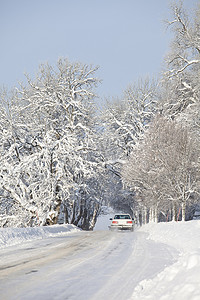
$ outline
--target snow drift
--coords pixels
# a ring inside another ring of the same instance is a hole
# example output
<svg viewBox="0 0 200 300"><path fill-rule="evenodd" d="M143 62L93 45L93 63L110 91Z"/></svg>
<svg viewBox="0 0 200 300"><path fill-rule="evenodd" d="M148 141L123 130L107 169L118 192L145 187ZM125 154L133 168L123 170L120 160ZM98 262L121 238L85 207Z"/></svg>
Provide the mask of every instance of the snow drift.
<svg viewBox="0 0 200 300"><path fill-rule="evenodd" d="M162 223L156 224L148 224L139 230L148 232L149 238L157 242L161 242L176 248L180 253L178 261L174 264L166 268L153 279L142 281L135 289L131 299L138 300L152 299L153 300L170 300L174 299L189 300L200 300L200 220L196 221Z"/></svg>
<svg viewBox="0 0 200 300"><path fill-rule="evenodd" d="M28 241L39 239L61 235L68 233L70 233L80 231L80 229L73 225L69 224L67 225L59 225L45 226L29 228L0 228L0 248L5 248L3 247L15 245Z"/></svg>

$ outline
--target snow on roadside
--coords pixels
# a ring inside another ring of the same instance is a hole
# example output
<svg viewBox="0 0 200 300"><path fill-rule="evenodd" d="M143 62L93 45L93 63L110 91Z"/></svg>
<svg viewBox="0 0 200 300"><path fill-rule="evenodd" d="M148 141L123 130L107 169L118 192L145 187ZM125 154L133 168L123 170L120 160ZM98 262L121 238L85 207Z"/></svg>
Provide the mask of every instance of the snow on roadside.
<svg viewBox="0 0 200 300"><path fill-rule="evenodd" d="M19 244L23 242L50 237L67 234L70 233L80 231L80 229L73 225L68 224L66 225L58 225L46 226L27 228L0 228L0 249L9 246L11 246Z"/></svg>
<svg viewBox="0 0 200 300"><path fill-rule="evenodd" d="M171 246L178 250L180 254L177 262L171 266L167 267L153 279L149 280L143 280L135 289L131 298L135 300L158 300L171 300L175 299L188 300L200 300L200 220L196 221L150 224L144 226L139 230L147 232L149 235L149 239L153 240L156 242L161 242Z"/></svg>
<svg viewBox="0 0 200 300"><path fill-rule="evenodd" d="M33 241L31 240L41 239L49 237L54 237L60 235L69 234L71 233L80 231L81 229L71 224L68 224L64 225L59 225L45 226L28 228L0 228L0 249L10 246L21 244L22 242ZM109 218L113 216L113 211L112 209L107 207L103 207L102 209L102 213L99 217L96 225L94 230L108 230L108 226L110 222Z"/></svg>

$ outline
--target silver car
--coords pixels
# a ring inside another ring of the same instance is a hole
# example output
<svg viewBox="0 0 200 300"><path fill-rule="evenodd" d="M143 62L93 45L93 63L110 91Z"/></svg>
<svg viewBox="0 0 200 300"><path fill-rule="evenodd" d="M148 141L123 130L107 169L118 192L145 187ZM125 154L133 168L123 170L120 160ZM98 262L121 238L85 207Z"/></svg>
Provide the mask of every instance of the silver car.
<svg viewBox="0 0 200 300"><path fill-rule="evenodd" d="M112 221L110 227L109 225L110 230L119 229L125 229L133 231L134 229L134 222L130 215L122 213L124 214L118 213L120 214L116 214L115 213L114 218L109 219Z"/></svg>

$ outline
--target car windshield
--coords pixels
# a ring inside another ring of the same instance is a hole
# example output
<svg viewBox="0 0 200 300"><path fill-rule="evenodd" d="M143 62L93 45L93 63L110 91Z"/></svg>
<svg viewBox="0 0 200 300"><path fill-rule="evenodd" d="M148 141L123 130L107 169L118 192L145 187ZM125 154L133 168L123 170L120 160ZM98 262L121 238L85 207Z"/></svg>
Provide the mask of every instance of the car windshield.
<svg viewBox="0 0 200 300"><path fill-rule="evenodd" d="M115 214L114 219L131 219L130 215L116 215Z"/></svg>

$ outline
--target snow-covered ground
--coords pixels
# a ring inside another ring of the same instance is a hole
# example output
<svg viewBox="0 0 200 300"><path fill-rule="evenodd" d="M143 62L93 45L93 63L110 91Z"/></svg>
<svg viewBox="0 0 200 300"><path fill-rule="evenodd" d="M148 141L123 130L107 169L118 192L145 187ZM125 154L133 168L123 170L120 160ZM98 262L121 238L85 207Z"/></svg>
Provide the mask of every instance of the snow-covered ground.
<svg viewBox="0 0 200 300"><path fill-rule="evenodd" d="M52 237L60 236L76 232L80 232L80 229L73 225L55 225L53 226L38 227L28 228L0 228L0 249L3 248L10 246L21 244L28 241L32 241L45 238Z"/></svg>
<svg viewBox="0 0 200 300"><path fill-rule="evenodd" d="M131 299L136 300L154 299L165 300L177 299L186 300L200 300L200 220L195 221L162 223L156 224L149 224L141 228L140 231L147 232L149 237L147 237L158 243L161 242L171 246L179 251L179 256L177 262L165 268L165 269L152 279L142 281L136 288Z"/></svg>
<svg viewBox="0 0 200 300"><path fill-rule="evenodd" d="M102 215L98 220L94 232L84 232L71 225L18 229L0 229L0 299L27 299L79 299L83 300L118 299L143 300L147 299L158 300L200 300L200 221L180 222L153 224L149 224L137 229L133 232L108 232L108 228L110 215Z"/></svg>

